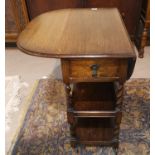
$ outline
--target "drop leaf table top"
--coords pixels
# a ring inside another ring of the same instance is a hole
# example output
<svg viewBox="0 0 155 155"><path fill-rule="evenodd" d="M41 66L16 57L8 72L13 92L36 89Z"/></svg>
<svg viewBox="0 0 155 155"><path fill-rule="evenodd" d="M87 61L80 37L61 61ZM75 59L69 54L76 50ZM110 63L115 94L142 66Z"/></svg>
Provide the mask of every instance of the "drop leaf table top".
<svg viewBox="0 0 155 155"><path fill-rule="evenodd" d="M37 17L30 22L25 29L20 35L17 42L17 46L24 52L28 54L45 57L66 58L104 58L108 57L119 58L134 58L136 57L133 46L130 40L124 24L121 19L118 9L114 8L108 9L104 8L96 9L86 8L88 9L65 9L47 12Z"/></svg>

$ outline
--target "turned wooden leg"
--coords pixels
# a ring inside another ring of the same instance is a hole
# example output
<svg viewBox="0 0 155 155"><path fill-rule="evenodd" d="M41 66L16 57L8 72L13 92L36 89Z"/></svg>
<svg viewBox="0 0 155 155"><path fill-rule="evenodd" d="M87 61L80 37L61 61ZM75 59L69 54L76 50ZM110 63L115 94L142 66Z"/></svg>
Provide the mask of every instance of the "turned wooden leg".
<svg viewBox="0 0 155 155"><path fill-rule="evenodd" d="M71 147L75 148L76 150L77 146L77 141L75 137L76 137L76 133L75 130L77 122L77 117L76 119L75 117L74 122L70 123L70 127L71 141Z"/></svg>
<svg viewBox="0 0 155 155"><path fill-rule="evenodd" d="M117 154L119 147L119 139L120 125L122 117L122 112L118 112L117 115L115 123L117 124L115 124L114 133L114 139L116 139L117 140L115 144L113 146L114 149L116 154Z"/></svg>
<svg viewBox="0 0 155 155"><path fill-rule="evenodd" d="M139 50L139 56L138 54L139 58L143 58L144 56L144 47L141 47Z"/></svg>
<svg viewBox="0 0 155 155"><path fill-rule="evenodd" d="M140 47L139 52L139 58L143 58L144 56L144 48L147 44L148 36L149 31L147 27L145 27L143 32L142 35Z"/></svg>
<svg viewBox="0 0 155 155"><path fill-rule="evenodd" d="M115 154L117 155L119 146L119 139L120 125L122 117L122 110L123 98L124 88L124 84L119 82L120 81L116 81L114 84L115 88L116 100L116 110L118 111L116 117L115 122L114 135L114 139L118 140L117 141L114 145L113 147L115 151Z"/></svg>
<svg viewBox="0 0 155 155"><path fill-rule="evenodd" d="M121 112L122 108L123 98L124 88L124 84L120 84L120 82L116 81L114 84L115 89L116 101L116 108L120 110Z"/></svg>
<svg viewBox="0 0 155 155"><path fill-rule="evenodd" d="M70 115L69 117L72 117L73 119L73 122L70 123L70 131L71 135L73 138L76 137L75 129L76 127L77 122L77 118L76 118L72 115L73 116ZM74 117L75 118L73 118L73 117Z"/></svg>
<svg viewBox="0 0 155 155"><path fill-rule="evenodd" d="M144 22L144 29L142 34L140 46L139 53L139 58L143 58L144 56L144 48L147 44L149 36L150 30L150 0L148 0L146 5L147 5L146 9L145 12L146 10L145 17L142 16L141 19L142 22Z"/></svg>
<svg viewBox="0 0 155 155"><path fill-rule="evenodd" d="M73 116L75 115L72 113L73 106L72 97L72 90L69 84L67 86L66 84L67 99L67 118L70 125L71 142L71 146L74 148L76 148L77 144L76 139L75 140L76 135L75 130L77 122L77 118Z"/></svg>

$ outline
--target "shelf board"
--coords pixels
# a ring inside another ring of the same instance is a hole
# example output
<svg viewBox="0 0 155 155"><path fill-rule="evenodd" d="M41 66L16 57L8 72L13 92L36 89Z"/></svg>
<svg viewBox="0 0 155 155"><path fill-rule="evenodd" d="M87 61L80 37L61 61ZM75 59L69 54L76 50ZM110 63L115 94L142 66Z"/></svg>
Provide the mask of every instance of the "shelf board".
<svg viewBox="0 0 155 155"><path fill-rule="evenodd" d="M117 112L119 112L119 110L111 111L75 111L71 109L70 110L69 108L68 113L71 113L75 116L73 117L80 118L84 118L93 117L97 117L102 118L100 117L104 118L115 117L117 116Z"/></svg>

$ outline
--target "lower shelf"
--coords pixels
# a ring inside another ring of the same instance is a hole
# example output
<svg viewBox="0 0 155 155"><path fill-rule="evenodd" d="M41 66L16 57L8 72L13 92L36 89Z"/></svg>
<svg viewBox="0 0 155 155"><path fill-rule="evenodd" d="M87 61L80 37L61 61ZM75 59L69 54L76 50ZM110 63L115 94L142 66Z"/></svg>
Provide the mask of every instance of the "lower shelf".
<svg viewBox="0 0 155 155"><path fill-rule="evenodd" d="M75 137L80 141L86 142L91 141L105 142L106 141L112 141L114 137L114 131L115 119L113 118L79 118L77 122L76 126L74 130L75 130Z"/></svg>

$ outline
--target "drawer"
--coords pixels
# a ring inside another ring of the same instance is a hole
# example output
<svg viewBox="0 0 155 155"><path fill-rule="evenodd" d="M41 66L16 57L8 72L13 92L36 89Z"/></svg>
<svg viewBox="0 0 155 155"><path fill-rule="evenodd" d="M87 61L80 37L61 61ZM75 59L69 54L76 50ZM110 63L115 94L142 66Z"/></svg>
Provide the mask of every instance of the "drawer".
<svg viewBox="0 0 155 155"><path fill-rule="evenodd" d="M76 82L92 82L99 81L114 80L119 79L121 78L126 79L127 65L127 61L124 59L117 59L113 58L109 59L104 58L100 59L95 58L93 59L72 59L62 60L62 68L63 78L65 83Z"/></svg>
<svg viewBox="0 0 155 155"><path fill-rule="evenodd" d="M118 73L119 65L119 61L115 60L102 60L95 59L97 60L74 60L70 61L70 77L77 78L83 77L85 78L96 77L94 78L101 77L113 77L118 76L117 73Z"/></svg>

